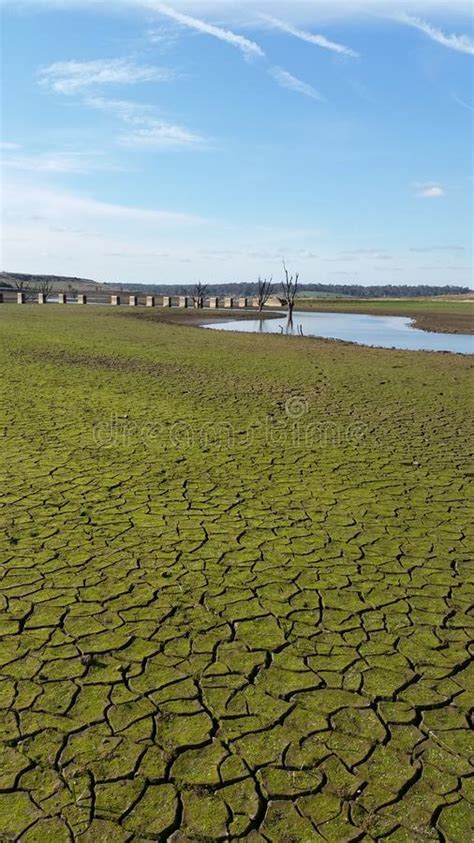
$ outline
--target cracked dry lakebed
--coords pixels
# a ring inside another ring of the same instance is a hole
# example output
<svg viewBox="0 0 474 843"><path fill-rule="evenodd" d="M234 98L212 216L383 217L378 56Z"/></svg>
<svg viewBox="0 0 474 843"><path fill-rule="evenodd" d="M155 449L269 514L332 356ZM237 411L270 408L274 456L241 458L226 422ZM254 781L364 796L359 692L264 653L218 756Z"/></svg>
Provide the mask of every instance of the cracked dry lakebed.
<svg viewBox="0 0 474 843"><path fill-rule="evenodd" d="M224 333L154 321L126 310L10 306L1 307L2 375L0 654L0 840L27 843L179 841L364 841L465 843L473 838L473 739L469 719L473 696L472 641L472 542L468 479L473 357L461 355L372 349L323 340Z"/></svg>

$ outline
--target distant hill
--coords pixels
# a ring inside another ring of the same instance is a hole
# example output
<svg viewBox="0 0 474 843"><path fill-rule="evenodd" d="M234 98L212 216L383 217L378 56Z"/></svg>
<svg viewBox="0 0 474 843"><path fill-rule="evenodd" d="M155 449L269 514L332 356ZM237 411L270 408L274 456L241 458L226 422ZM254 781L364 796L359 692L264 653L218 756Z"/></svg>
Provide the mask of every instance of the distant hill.
<svg viewBox="0 0 474 843"><path fill-rule="evenodd" d="M107 295L113 292L125 293L179 295L193 290L193 283L183 284L98 282L94 280L76 277L19 273L6 271L0 273L0 287L35 291L38 286L45 282L51 285L53 293L94 292ZM299 283L298 296L302 298L355 298L359 299L430 297L461 295L468 295L472 292L468 287L449 285L435 287L424 284L412 285L393 285L389 284L369 286L349 284ZM239 296L253 296L256 292L256 282L238 282L236 283L213 283L206 286L207 295L218 296L228 295ZM277 296L281 289L279 283L274 283L274 292Z"/></svg>
<svg viewBox="0 0 474 843"><path fill-rule="evenodd" d="M0 273L0 287L10 287L14 289L33 289L44 282L51 284L54 292L66 292L74 290L81 292L84 291L100 291L109 290L109 286L101 282L97 282L91 279L87 279L75 277L19 273L6 271Z"/></svg>

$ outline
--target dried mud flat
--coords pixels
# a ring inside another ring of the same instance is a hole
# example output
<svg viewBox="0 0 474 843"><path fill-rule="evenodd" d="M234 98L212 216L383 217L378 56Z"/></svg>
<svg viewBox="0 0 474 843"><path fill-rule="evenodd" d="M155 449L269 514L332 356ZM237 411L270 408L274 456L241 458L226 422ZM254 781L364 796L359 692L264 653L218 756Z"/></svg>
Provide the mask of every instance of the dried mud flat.
<svg viewBox="0 0 474 843"><path fill-rule="evenodd" d="M306 339L199 331L99 308L84 310L8 306L1 313L3 385L0 622L0 840L100 843L107 841L338 841L467 841L472 837L474 748L468 720L472 700L472 542L469 538L469 430L472 359L455 355L388 351Z"/></svg>

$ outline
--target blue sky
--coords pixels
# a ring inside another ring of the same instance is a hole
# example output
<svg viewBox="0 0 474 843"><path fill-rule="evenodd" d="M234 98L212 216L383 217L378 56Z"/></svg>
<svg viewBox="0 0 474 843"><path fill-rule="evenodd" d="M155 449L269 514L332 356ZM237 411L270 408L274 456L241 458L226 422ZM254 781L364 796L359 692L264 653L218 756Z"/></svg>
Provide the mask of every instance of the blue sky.
<svg viewBox="0 0 474 843"><path fill-rule="evenodd" d="M177 0L168 4L147 0L1 0L3 63L2 117L3 269L92 277L103 281L188 283L254 280L259 274L279 277L282 256L305 282L472 284L472 65L474 50L469 4L463 0L317 0Z"/></svg>

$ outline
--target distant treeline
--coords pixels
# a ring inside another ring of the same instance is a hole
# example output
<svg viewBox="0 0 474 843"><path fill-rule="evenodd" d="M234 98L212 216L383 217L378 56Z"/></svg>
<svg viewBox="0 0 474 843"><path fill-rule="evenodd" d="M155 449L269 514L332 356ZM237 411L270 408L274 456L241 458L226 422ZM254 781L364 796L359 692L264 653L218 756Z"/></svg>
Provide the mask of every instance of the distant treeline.
<svg viewBox="0 0 474 843"><path fill-rule="evenodd" d="M360 298L401 297L415 297L434 296L456 294L468 294L471 292L468 287L452 285L446 285L441 287L422 284L416 285L394 285L388 284L371 286L367 286L352 284L309 284L307 285L301 285L300 289L317 293L328 293Z"/></svg>
<svg viewBox="0 0 474 843"><path fill-rule="evenodd" d="M433 296L457 294L468 294L472 292L468 287L449 285L438 287L421 284L417 285L386 285L367 286L352 284L326 284L318 283L310 284L300 283L298 288L301 293L313 292L317 296L321 294L328 295L361 298L429 297ZM113 286L124 290L145 291L156 294L177 295L193 290L193 284L122 284ZM230 295L239 296L250 296L256 294L257 284L250 282L239 283L207 284L207 294L215 296ZM275 282L274 289L275 294L280 294L280 285Z"/></svg>
<svg viewBox="0 0 474 843"><path fill-rule="evenodd" d="M121 283L111 282L105 283L83 278L10 272L1 272L0 277L0 287L5 288L34 290L44 283L50 284L54 291L86 290L107 293L112 290L171 295L179 295L193 290L193 283L185 284L159 284ZM433 286L424 284L412 285L395 285L387 284L371 286L352 284L300 283L298 288L300 293L338 297L370 298L425 297L459 294L468 294L472 292L468 287L455 285ZM206 289L207 295L218 296L228 295L239 296L253 296L257 290L257 284L253 282L207 284ZM281 293L281 284L274 282L274 292L277 296Z"/></svg>

